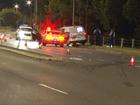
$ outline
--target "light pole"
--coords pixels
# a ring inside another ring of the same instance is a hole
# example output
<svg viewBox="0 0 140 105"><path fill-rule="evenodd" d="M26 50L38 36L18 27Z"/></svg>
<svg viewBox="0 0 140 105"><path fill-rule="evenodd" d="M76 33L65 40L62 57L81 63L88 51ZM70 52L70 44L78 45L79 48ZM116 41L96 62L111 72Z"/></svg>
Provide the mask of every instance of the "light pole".
<svg viewBox="0 0 140 105"><path fill-rule="evenodd" d="M35 23L37 23L37 19L38 9L38 4L37 6L38 2L37 0L34 0L34 11L35 19Z"/></svg>
<svg viewBox="0 0 140 105"><path fill-rule="evenodd" d="M31 0L27 0L26 3L28 6L30 10L29 13L29 21L31 22L29 22L31 26L32 22L31 19L32 21L32 14L31 16L32 12L31 8L32 2Z"/></svg>
<svg viewBox="0 0 140 105"><path fill-rule="evenodd" d="M19 8L19 5L17 4L15 4L14 7L16 11L16 14ZM16 27L18 27L18 22L16 22Z"/></svg>
<svg viewBox="0 0 140 105"><path fill-rule="evenodd" d="M72 22L73 27L75 24L75 0L73 0L73 9Z"/></svg>

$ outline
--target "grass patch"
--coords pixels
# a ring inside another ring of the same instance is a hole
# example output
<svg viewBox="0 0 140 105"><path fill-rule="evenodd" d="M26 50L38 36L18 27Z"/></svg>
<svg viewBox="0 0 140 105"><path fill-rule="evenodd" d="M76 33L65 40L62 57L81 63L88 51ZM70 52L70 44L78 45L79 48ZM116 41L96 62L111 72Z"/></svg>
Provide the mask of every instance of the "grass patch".
<svg viewBox="0 0 140 105"><path fill-rule="evenodd" d="M3 33L10 32L14 30L13 28L7 26L7 27L0 26L0 32Z"/></svg>
<svg viewBox="0 0 140 105"><path fill-rule="evenodd" d="M140 56L140 49L134 48L130 48L122 47L124 48L116 47L116 46L112 48L105 46L94 46L93 47L97 49L95 50L99 50L111 52L114 53L112 52L117 53L121 53L129 55L135 55Z"/></svg>

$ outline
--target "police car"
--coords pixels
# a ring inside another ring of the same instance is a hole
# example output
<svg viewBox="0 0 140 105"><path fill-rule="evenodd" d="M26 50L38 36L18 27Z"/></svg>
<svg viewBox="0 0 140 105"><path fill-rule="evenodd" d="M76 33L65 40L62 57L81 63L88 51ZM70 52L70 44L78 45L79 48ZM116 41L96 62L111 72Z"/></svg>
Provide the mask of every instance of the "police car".
<svg viewBox="0 0 140 105"><path fill-rule="evenodd" d="M44 46L47 44L55 44L55 46L60 45L61 47L65 46L63 45L66 44L68 40L68 38L69 36L61 31L59 30L51 30L51 27L47 27L47 29L45 30L43 30L42 34L41 32L42 38L42 40L41 41Z"/></svg>

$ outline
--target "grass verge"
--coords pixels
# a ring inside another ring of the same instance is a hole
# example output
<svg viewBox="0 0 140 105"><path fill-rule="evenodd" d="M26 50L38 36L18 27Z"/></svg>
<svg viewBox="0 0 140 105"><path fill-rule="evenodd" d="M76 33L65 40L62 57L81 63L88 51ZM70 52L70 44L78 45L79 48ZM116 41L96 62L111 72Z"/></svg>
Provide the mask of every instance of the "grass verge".
<svg viewBox="0 0 140 105"><path fill-rule="evenodd" d="M114 53L112 52L117 53L121 53L129 55L133 55L140 56L140 49L133 48L129 48L123 47L124 48L116 47L116 46L112 48L111 48L107 46L91 46L93 47L97 50L106 51L110 52Z"/></svg>

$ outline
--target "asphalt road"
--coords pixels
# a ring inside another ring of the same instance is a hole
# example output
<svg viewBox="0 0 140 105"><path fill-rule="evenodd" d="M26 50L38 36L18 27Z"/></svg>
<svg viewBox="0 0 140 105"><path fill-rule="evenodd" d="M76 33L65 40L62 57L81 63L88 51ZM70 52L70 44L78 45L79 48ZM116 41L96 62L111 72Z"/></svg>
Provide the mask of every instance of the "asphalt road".
<svg viewBox="0 0 140 105"><path fill-rule="evenodd" d="M127 62L128 64L130 57L131 56L126 56L121 54L121 53L116 52L115 54L117 56L113 56L114 54L111 52L104 52L98 51L94 48L82 48L81 46L77 47L63 47L65 48L60 47L56 47L52 45L42 46L41 49L39 49L36 44L39 42L37 42L27 41L27 44L28 45L30 46L26 46L25 47L26 41L21 41L15 40L15 38L11 39L10 39L5 42L0 43L5 46L8 46L13 47L19 49L23 49L23 50L35 52L48 55L55 57L59 57L63 59L72 61L81 62L91 63L92 65L93 61L95 63L99 63L97 62L101 63L102 62L103 64L107 64L119 62ZM35 45L36 45L34 48L29 48L34 45ZM139 57L137 57L138 59L139 61ZM19 47L18 45L19 43Z"/></svg>
<svg viewBox="0 0 140 105"><path fill-rule="evenodd" d="M1 57L0 64L0 105L140 105L140 96L139 92L140 86L140 70L139 65L135 66L129 66L127 60L127 56L116 54L106 53L94 50L92 50L94 53L94 62L84 62L84 60L80 61L75 60L59 61L44 61L31 58L0 50L0 59ZM75 56L77 50L73 50ZM111 57L107 59L107 57Z"/></svg>
<svg viewBox="0 0 140 105"><path fill-rule="evenodd" d="M30 58L12 53L6 51L0 50L0 86L0 105L140 105L140 96L139 91L140 85L139 80L140 82L140 59L137 55L135 58L135 65L133 66L129 65L130 60L130 56L120 53L116 52L116 53L100 51L94 48L71 47L67 47L63 48L50 46L43 47L40 49L30 49L26 47L24 42L22 42L20 47L18 48L43 54L50 55L54 57L59 57L64 59L61 61L46 61L39 59ZM9 46L17 48L17 46L18 42L13 39L11 39L6 42L0 43L3 45ZM68 54L68 50L70 51Z"/></svg>

